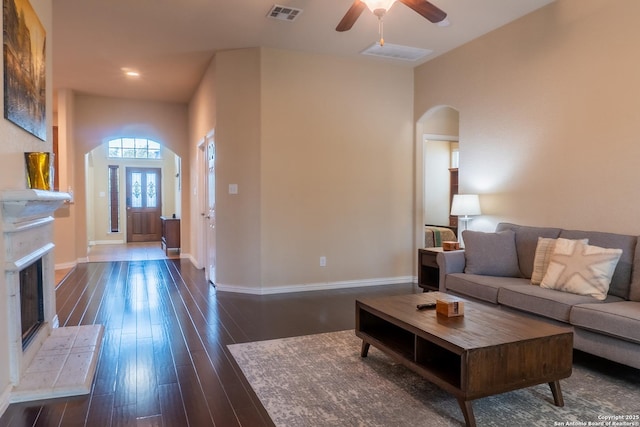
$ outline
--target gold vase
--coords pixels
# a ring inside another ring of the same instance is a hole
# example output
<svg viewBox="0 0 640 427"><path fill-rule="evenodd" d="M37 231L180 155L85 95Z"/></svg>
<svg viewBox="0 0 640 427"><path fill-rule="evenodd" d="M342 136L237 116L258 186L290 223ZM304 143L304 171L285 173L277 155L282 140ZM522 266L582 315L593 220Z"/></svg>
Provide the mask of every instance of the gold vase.
<svg viewBox="0 0 640 427"><path fill-rule="evenodd" d="M53 186L53 153L43 152L25 152L25 156L27 173L27 185L29 189L52 190Z"/></svg>

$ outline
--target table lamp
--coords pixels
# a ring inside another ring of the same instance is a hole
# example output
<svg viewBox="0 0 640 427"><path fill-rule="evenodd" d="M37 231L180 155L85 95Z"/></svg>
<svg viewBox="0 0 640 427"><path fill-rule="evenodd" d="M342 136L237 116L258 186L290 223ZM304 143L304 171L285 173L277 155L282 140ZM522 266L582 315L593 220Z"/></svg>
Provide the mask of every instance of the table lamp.
<svg viewBox="0 0 640 427"><path fill-rule="evenodd" d="M451 209L451 215L461 217L458 219L464 223L464 230L466 230L471 216L480 215L481 211L479 202L479 198L477 194L454 194Z"/></svg>

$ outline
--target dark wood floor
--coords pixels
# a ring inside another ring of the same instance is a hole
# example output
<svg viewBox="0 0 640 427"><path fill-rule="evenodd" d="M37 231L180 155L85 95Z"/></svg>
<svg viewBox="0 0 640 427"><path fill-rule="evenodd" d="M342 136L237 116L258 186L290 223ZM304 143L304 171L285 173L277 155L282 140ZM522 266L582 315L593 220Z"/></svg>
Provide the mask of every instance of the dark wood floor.
<svg viewBox="0 0 640 427"><path fill-rule="evenodd" d="M0 426L88 426L95 427L118 426L272 426L271 421L230 355L227 344L350 329L354 328L354 304L357 297L367 295L390 295L417 292L412 284L329 291L259 296L218 292L206 282L202 270L197 270L187 260L159 260L151 261L106 262L81 264L61 283L56 292L60 326L102 324L106 328L92 392L85 396L10 405L0 420Z"/></svg>

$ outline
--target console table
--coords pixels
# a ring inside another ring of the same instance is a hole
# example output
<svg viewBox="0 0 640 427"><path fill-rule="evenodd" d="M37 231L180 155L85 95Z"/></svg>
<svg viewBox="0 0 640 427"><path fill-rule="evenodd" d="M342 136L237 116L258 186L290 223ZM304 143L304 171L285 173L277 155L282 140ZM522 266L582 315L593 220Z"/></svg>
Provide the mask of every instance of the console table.
<svg viewBox="0 0 640 427"><path fill-rule="evenodd" d="M176 218L170 218L161 216L161 230L162 234L161 241L161 247L164 249L167 256L169 250L175 250L180 251L180 219Z"/></svg>

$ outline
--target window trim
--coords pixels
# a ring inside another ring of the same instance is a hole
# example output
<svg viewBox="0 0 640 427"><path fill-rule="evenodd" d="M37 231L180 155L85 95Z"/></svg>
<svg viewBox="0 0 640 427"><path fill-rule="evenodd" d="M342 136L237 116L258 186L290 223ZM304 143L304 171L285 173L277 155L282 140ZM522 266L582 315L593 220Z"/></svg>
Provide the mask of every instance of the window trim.
<svg viewBox="0 0 640 427"><path fill-rule="evenodd" d="M109 140L107 143L108 150L107 157L113 159L123 159L162 160L162 145L156 141L146 138L141 138L121 137Z"/></svg>

